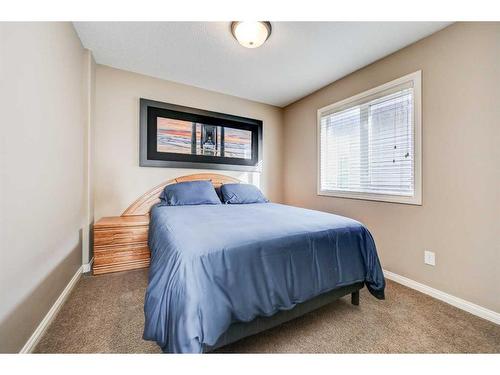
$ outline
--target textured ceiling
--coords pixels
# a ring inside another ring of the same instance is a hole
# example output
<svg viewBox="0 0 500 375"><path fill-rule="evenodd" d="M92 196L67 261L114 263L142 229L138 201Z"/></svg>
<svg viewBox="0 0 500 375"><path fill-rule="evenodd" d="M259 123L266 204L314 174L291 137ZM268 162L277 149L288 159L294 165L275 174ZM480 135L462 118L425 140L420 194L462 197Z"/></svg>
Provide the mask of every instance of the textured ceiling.
<svg viewBox="0 0 500 375"><path fill-rule="evenodd" d="M84 46L92 51L97 63L228 94L278 106L285 106L346 75L441 29L449 24L444 22L272 22L273 31L271 36L261 48L247 49L239 45L230 34L230 22L75 22L75 27Z"/></svg>

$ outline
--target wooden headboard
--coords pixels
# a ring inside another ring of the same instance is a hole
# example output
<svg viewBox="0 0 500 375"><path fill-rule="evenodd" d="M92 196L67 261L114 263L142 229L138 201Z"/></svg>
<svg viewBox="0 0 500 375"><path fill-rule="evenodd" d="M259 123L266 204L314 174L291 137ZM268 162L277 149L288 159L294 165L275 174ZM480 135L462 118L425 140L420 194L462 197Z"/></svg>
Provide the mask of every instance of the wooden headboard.
<svg viewBox="0 0 500 375"><path fill-rule="evenodd" d="M165 187L165 186L176 183L189 181L210 180L215 187L219 187L224 184L229 183L240 183L241 181L235 178L219 174L207 173L201 173L199 174L188 175L169 180L153 188L141 196L124 211L121 216L130 216L145 215L149 214L151 207L159 201L159 196Z"/></svg>

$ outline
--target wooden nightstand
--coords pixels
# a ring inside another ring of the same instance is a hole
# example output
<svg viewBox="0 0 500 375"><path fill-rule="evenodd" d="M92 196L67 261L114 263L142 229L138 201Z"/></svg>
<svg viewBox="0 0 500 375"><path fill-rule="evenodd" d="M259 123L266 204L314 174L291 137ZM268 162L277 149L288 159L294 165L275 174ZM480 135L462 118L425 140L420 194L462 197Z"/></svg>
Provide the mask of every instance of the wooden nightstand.
<svg viewBox="0 0 500 375"><path fill-rule="evenodd" d="M94 252L93 275L126 270L148 267L150 262L150 252L147 243L148 237L149 215L141 215L139 216L131 216L105 217L99 220L94 226Z"/></svg>

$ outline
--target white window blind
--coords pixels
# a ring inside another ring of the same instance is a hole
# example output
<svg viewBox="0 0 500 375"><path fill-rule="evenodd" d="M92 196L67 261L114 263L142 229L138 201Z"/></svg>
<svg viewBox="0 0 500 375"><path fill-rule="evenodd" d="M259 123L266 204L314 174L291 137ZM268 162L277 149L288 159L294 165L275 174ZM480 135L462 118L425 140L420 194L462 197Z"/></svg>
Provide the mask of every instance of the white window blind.
<svg viewBox="0 0 500 375"><path fill-rule="evenodd" d="M416 135L420 138L416 131L415 120L415 95L420 95L419 81L411 75L405 79L397 80L323 109L318 112L319 138L319 194L358 198L420 204L420 180L420 168L420 155L415 153Z"/></svg>

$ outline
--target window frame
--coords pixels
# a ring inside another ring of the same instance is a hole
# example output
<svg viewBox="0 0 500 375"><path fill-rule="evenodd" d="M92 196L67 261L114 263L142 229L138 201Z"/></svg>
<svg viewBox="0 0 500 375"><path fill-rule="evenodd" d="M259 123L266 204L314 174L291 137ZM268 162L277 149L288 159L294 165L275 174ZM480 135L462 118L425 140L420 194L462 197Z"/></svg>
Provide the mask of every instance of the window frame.
<svg viewBox="0 0 500 375"><path fill-rule="evenodd" d="M375 201L416 205L422 205L422 100L421 96L422 90L421 84L422 78L422 71L417 71L345 99L321 108L317 112L317 146L317 195L333 197ZM413 139L414 161L413 169L414 177L414 196L408 196L371 193L324 189L321 188L321 117L327 114L351 107L369 97L374 96L380 93L408 83L413 83Z"/></svg>

